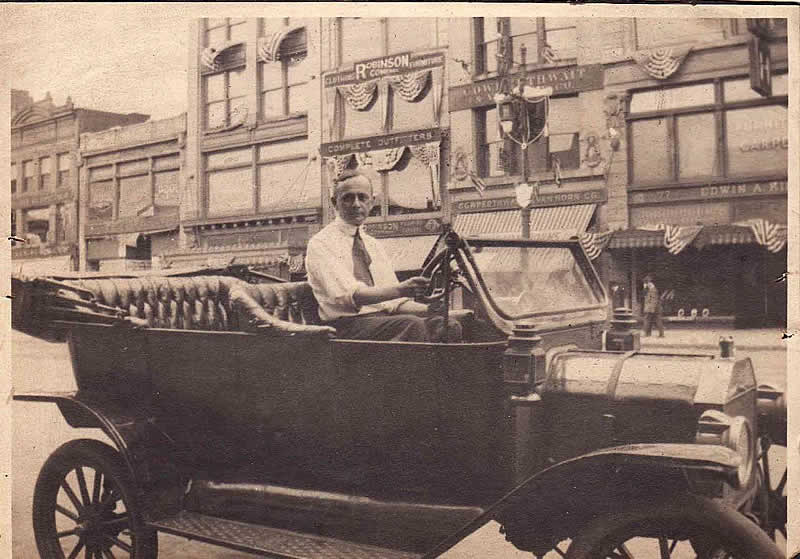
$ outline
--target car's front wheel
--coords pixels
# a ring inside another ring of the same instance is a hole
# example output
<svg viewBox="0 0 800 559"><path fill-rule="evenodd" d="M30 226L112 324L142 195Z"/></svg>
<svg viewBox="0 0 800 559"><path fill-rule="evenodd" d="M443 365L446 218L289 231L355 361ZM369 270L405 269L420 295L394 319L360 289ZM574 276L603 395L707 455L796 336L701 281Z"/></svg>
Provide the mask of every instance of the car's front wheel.
<svg viewBox="0 0 800 559"><path fill-rule="evenodd" d="M132 559L155 559L157 555L157 533L144 526L136 502L130 477L116 450L99 441L87 439L69 441L57 449L46 461L37 479L33 502L33 524L39 554L44 559L74 559L78 557L101 559L126 557Z"/></svg>
<svg viewBox="0 0 800 559"><path fill-rule="evenodd" d="M658 557L662 559L687 557L705 559L783 559L784 555L758 526L745 516L721 503L696 495L682 495L670 499L651 503L633 504L602 515L589 523L572 541L566 556L569 559L584 559Z"/></svg>

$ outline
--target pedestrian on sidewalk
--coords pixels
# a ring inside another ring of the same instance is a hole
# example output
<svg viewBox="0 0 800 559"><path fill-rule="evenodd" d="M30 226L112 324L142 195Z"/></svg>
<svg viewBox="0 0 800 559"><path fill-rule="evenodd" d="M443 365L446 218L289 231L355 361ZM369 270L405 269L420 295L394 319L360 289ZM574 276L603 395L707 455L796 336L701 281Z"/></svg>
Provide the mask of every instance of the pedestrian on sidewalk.
<svg viewBox="0 0 800 559"><path fill-rule="evenodd" d="M664 328L663 324L661 299L657 288L654 283L651 275L647 274L644 278L643 293L643 308L642 310L645 336L650 337L652 330L653 320L659 332L659 337L664 337Z"/></svg>

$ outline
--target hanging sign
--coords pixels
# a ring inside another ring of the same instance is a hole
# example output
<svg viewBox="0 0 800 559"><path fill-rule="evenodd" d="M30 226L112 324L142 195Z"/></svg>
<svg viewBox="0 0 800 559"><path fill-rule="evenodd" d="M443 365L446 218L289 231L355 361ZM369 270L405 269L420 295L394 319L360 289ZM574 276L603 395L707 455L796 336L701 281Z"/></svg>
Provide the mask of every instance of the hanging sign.
<svg viewBox="0 0 800 559"><path fill-rule="evenodd" d="M527 73L526 84L533 87L551 87L554 95L566 94L603 88L604 80L604 72L602 63L592 65L576 66L559 69L545 70ZM449 108L450 112L495 104L494 96L499 90L499 80L497 77L468 84L449 88ZM518 75L510 76L512 83L518 82Z"/></svg>
<svg viewBox="0 0 800 559"><path fill-rule="evenodd" d="M444 53L440 52L423 54L414 54L407 52L355 62L352 70L325 75L323 81L324 87L331 87L365 82L387 76L392 76L427 69L444 65Z"/></svg>

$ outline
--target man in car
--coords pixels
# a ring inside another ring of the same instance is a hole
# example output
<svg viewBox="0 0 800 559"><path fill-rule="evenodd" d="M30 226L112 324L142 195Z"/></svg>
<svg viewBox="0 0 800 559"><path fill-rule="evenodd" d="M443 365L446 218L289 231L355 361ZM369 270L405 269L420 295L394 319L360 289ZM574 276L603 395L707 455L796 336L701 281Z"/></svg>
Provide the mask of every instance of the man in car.
<svg viewBox="0 0 800 559"><path fill-rule="evenodd" d="M437 316L429 316L428 307L409 298L428 287L429 279L422 277L412 277L402 282L397 279L391 261L377 240L365 232L362 226L373 205L372 185L368 177L357 170L347 170L335 181L331 200L337 212L337 218L319 232L309 241L306 258L308 280L318 301L321 319L328 325L335 327L339 338L403 341L437 341L443 320ZM460 326L455 322L446 339L460 338Z"/></svg>

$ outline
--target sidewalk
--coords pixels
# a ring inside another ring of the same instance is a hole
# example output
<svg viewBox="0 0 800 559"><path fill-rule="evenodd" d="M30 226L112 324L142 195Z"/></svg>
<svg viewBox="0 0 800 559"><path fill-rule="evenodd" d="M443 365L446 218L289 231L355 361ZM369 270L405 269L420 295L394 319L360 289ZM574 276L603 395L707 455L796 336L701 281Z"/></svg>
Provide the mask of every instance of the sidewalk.
<svg viewBox="0 0 800 559"><path fill-rule="evenodd" d="M745 351L761 350L766 351L784 351L788 348L787 340L782 339L783 331L777 328L749 329L719 328L714 327L698 328L680 328L665 329L665 337L659 338L656 330L650 337L645 337L642 331L641 336L641 345L643 349L661 349L694 348L706 351L719 352L719 337L732 337L736 348Z"/></svg>

